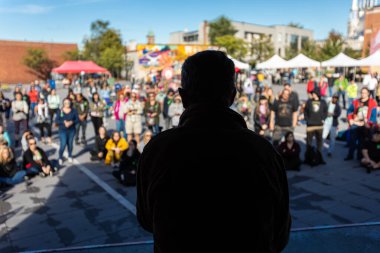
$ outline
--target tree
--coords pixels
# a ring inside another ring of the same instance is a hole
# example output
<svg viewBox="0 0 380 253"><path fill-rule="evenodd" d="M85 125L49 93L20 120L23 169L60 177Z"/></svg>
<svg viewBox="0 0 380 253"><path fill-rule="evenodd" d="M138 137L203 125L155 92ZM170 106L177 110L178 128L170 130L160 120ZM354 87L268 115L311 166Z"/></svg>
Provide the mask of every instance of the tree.
<svg viewBox="0 0 380 253"><path fill-rule="evenodd" d="M229 35L234 35L237 31L233 26L231 22L228 18L224 16L220 16L220 17L213 21L209 23L209 38L212 45L216 44L216 38L219 37Z"/></svg>
<svg viewBox="0 0 380 253"><path fill-rule="evenodd" d="M320 52L320 56L322 61L327 60L335 56L341 52L343 51L344 40L342 34L336 31L332 30L333 31L330 31L329 35L325 42L321 48Z"/></svg>
<svg viewBox="0 0 380 253"><path fill-rule="evenodd" d="M29 48L27 51L27 55L24 57L23 62L30 70L31 73L35 74L38 78L43 79L45 80L49 78L51 71L56 65L56 63L52 60L48 58L44 49L33 48Z"/></svg>
<svg viewBox="0 0 380 253"><path fill-rule="evenodd" d="M258 37L254 38L252 43L250 45L250 52L253 59L254 60L250 62L255 64L255 63L264 61L270 58L274 53L274 49L273 44L270 37L264 34L262 34Z"/></svg>
<svg viewBox="0 0 380 253"><path fill-rule="evenodd" d="M304 27L302 24L294 22L291 22L287 25L290 27L298 28L303 29Z"/></svg>
<svg viewBox="0 0 380 253"><path fill-rule="evenodd" d="M121 71L125 64L125 59L124 55L125 51L124 47L122 43L122 39L121 35L119 31L109 27L110 23L108 21L96 20L91 25L91 33L90 37L84 39L84 47L83 58L89 60L93 61L109 70L111 73L117 77L120 77Z"/></svg>
<svg viewBox="0 0 380 253"><path fill-rule="evenodd" d="M225 48L228 54L234 58L241 60L247 55L248 51L247 44L243 39L237 38L232 35L226 35L222 36L216 37L215 44L221 48Z"/></svg>
<svg viewBox="0 0 380 253"><path fill-rule="evenodd" d="M298 51L293 48L289 47L286 47L285 50L285 59L288 60L293 58L298 55Z"/></svg>
<svg viewBox="0 0 380 253"><path fill-rule="evenodd" d="M63 56L64 60L68 61L81 60L83 59L83 56L81 52L77 49L76 50L68 51L65 52Z"/></svg>
<svg viewBox="0 0 380 253"><path fill-rule="evenodd" d="M343 52L347 55L355 59L357 59L361 58L362 52L361 50L354 50L354 49L350 47L346 47Z"/></svg>
<svg viewBox="0 0 380 253"><path fill-rule="evenodd" d="M302 48L300 52L306 56L316 60L319 60L319 48L316 44L315 41L311 40L308 39L308 40L303 41L301 46Z"/></svg>

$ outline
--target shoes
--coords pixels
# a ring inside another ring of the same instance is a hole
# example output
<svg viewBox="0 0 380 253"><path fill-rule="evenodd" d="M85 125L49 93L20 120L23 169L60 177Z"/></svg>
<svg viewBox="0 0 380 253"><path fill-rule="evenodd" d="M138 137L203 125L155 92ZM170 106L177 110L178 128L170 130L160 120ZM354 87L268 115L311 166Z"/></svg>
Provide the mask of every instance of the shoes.
<svg viewBox="0 0 380 253"><path fill-rule="evenodd" d="M59 159L58 162L61 167L63 164L63 160L61 159Z"/></svg>
<svg viewBox="0 0 380 253"><path fill-rule="evenodd" d="M77 145L81 145L80 144L79 140L75 140L75 144Z"/></svg>
<svg viewBox="0 0 380 253"><path fill-rule="evenodd" d="M29 181L30 179L30 177L26 175L24 177L24 181Z"/></svg>
<svg viewBox="0 0 380 253"><path fill-rule="evenodd" d="M119 167L119 163L113 163L112 166L114 169L118 169Z"/></svg>
<svg viewBox="0 0 380 253"><path fill-rule="evenodd" d="M68 160L69 163L73 163L73 158L69 157Z"/></svg>
<svg viewBox="0 0 380 253"><path fill-rule="evenodd" d="M81 142L83 145L87 145L87 141L83 139Z"/></svg>
<svg viewBox="0 0 380 253"><path fill-rule="evenodd" d="M46 177L46 174L44 172L41 172L39 173L40 177L44 177L42 178Z"/></svg>
<svg viewBox="0 0 380 253"><path fill-rule="evenodd" d="M344 158L344 162L345 161L353 160L353 156L346 156L348 157Z"/></svg>

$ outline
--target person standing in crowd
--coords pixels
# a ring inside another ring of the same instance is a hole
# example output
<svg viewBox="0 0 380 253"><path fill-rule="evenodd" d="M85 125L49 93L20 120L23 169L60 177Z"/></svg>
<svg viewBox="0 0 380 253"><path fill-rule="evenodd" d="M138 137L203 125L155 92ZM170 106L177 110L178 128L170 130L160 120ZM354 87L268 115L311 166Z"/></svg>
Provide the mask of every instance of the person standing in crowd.
<svg viewBox="0 0 380 253"><path fill-rule="evenodd" d="M35 107L35 111L36 127L39 129L41 138L41 142L51 144L52 129L52 125L49 121L49 113L48 106L43 98L39 98L38 103ZM47 142L45 138L45 133L44 129L48 130L47 131Z"/></svg>
<svg viewBox="0 0 380 253"><path fill-rule="evenodd" d="M59 110L57 114L56 121L59 127L59 137L60 141L59 156L59 165L63 165L63 154L67 146L68 152L68 159L69 163L72 163L72 158L73 144L76 131L76 126L79 122L78 112L73 107L72 109L72 104L70 99L66 98L63 102L63 106L61 110Z"/></svg>
<svg viewBox="0 0 380 253"><path fill-rule="evenodd" d="M307 148L312 148L313 137L315 137L317 146L317 150L322 154L323 142L322 133L323 135L323 127L324 121L327 116L328 108L325 100L321 99L320 94L316 91L312 91L312 98L307 101L304 111L304 118L306 122L307 127L306 129L307 133L306 142ZM321 163L324 163L323 158Z"/></svg>
<svg viewBox="0 0 380 253"><path fill-rule="evenodd" d="M320 80L318 84L318 86L320 93L321 97L325 97L327 96L328 82L327 84L326 79L324 75L323 74L320 78Z"/></svg>
<svg viewBox="0 0 380 253"><path fill-rule="evenodd" d="M334 85L335 79L331 73L328 73L327 75L328 89L329 93L329 97L332 97L334 93Z"/></svg>
<svg viewBox="0 0 380 253"><path fill-rule="evenodd" d="M347 87L346 92L347 90L348 102L348 107L350 107L353 101L357 98L358 92L358 87L354 80L351 80L350 84Z"/></svg>
<svg viewBox="0 0 380 253"><path fill-rule="evenodd" d="M252 97L254 92L254 88L252 82L248 77L244 82L243 89L244 94L247 96L249 101L252 101ZM259 85L260 87L262 86L260 85Z"/></svg>
<svg viewBox="0 0 380 253"><path fill-rule="evenodd" d="M16 99L12 102L12 108L13 118L15 129L15 147L18 147L19 143L19 138L20 130L22 127L22 132L28 128L27 126L28 114L29 109L27 103L27 102L22 100L22 94L18 92L15 96Z"/></svg>
<svg viewBox="0 0 380 253"><path fill-rule="evenodd" d="M52 164L49 160L46 154L41 148L37 146L36 140L34 138L30 138L28 139L28 143L29 149L24 152L23 157L23 168L29 171L40 174L40 176L45 177L48 175L53 176L53 172L57 170Z"/></svg>
<svg viewBox="0 0 380 253"><path fill-rule="evenodd" d="M327 117L324 122L322 138L325 139L329 136L329 141L328 156L331 157L335 147L335 140L336 138L337 130L339 123L339 118L341 114L341 108L339 104L339 96L338 94L334 94L331 100L328 104Z"/></svg>
<svg viewBox="0 0 380 253"><path fill-rule="evenodd" d="M22 170L17 166L12 149L8 147L1 147L0 150L0 183L2 184L9 185L13 185L17 184L21 182L25 179L27 174L25 170Z"/></svg>
<svg viewBox="0 0 380 253"><path fill-rule="evenodd" d="M87 144L86 137L87 119L89 111L89 103L87 99L81 94L83 93L77 93L76 95L76 99L74 103L74 107L77 111L79 120L77 124L76 125L75 144L78 145L81 143L85 146ZM82 132L81 142L79 142L80 129Z"/></svg>
<svg viewBox="0 0 380 253"><path fill-rule="evenodd" d="M315 89L317 86L316 82L314 77L311 76L307 83L307 94L311 94L312 91L315 90Z"/></svg>
<svg viewBox="0 0 380 253"><path fill-rule="evenodd" d="M28 106L27 118L26 123L28 129L29 127L29 119L30 115L29 111L30 113L31 104L29 96L27 91L26 88L23 87L21 90L22 96L22 100L26 102Z"/></svg>
<svg viewBox="0 0 380 253"><path fill-rule="evenodd" d="M91 79L88 81L89 87L88 86L89 92L89 97L94 97L92 96L96 93L98 93L98 89L95 84L93 80Z"/></svg>
<svg viewBox="0 0 380 253"><path fill-rule="evenodd" d="M178 127L180 119L180 117L182 114L184 110L182 102L182 100L179 94L176 94L174 97L174 103L172 103L169 107L169 109L168 114L171 119L171 126L174 127Z"/></svg>
<svg viewBox="0 0 380 253"><path fill-rule="evenodd" d="M377 88L378 84L378 81L375 75L373 74L372 73L371 78L369 81L368 88L370 93L370 97L375 98L375 92Z"/></svg>
<svg viewBox="0 0 380 253"><path fill-rule="evenodd" d="M270 117L271 113L267 97L263 96L260 96L259 102L255 109L254 114L254 128L255 132L261 136L267 137L268 139L269 135L269 132L268 134L269 129Z"/></svg>
<svg viewBox="0 0 380 253"><path fill-rule="evenodd" d="M60 96L57 94L55 89L51 89L50 93L47 98L48 107L49 111L50 123L53 124L54 120L54 116L56 115L58 110L59 110L60 104L61 103Z"/></svg>
<svg viewBox="0 0 380 253"><path fill-rule="evenodd" d="M159 129L159 116L161 112L161 108L159 104L155 99L155 94L153 93L149 93L148 97L148 101L145 103L145 107L144 112L146 116L147 125L150 130L152 130L154 136L155 136L160 132Z"/></svg>
<svg viewBox="0 0 380 253"><path fill-rule="evenodd" d="M251 117L250 117L252 113L252 105L248 98L246 94L243 94L238 100L236 107L237 111L242 115L245 120L245 121L249 121Z"/></svg>
<svg viewBox="0 0 380 253"><path fill-rule="evenodd" d="M35 111L34 109L38 102L39 94L35 87L35 85L31 85L30 90L28 93L28 94L30 101L30 109L32 113L32 117L36 116L35 115Z"/></svg>
<svg viewBox="0 0 380 253"><path fill-rule="evenodd" d="M349 132L350 136L349 141L349 150L348 154L344 160L347 161L353 159L355 150L357 149L357 159L361 160L362 156L361 149L366 137L369 136L370 129L376 122L377 108L377 104L375 100L370 97L369 89L366 87L361 88L361 97L353 101L353 102L347 111L347 118L349 122Z"/></svg>
<svg viewBox="0 0 380 253"><path fill-rule="evenodd" d="M144 148L152 138L153 132L148 129L146 129L143 134L143 138L141 142L138 144L138 148L141 154L143 152Z"/></svg>
<svg viewBox="0 0 380 253"><path fill-rule="evenodd" d="M280 95L278 100L275 101L271 109L270 129L273 133L272 139L274 147L277 147L283 136L288 132L293 132L297 124L298 114L298 109L295 105L294 100L293 102L289 100L290 93L288 89L284 89Z"/></svg>
<svg viewBox="0 0 380 253"><path fill-rule="evenodd" d="M46 82L41 91L39 95L39 98L43 98L46 102L47 100L47 99L50 93L50 87L49 82Z"/></svg>
<svg viewBox="0 0 380 253"><path fill-rule="evenodd" d="M111 92L110 88L108 87L106 82L104 82L101 87L99 94L100 95L100 99L104 101L106 105L105 116L105 117L109 117L109 109L112 107Z"/></svg>
<svg viewBox="0 0 380 253"><path fill-rule="evenodd" d="M106 144L109 139L106 128L104 126L100 126L102 127L99 127L98 132L99 134L95 136L95 146L94 150L90 151L91 157L90 156L91 161L103 160L105 157L107 152L106 145Z"/></svg>
<svg viewBox="0 0 380 253"><path fill-rule="evenodd" d="M65 97L68 98L73 104L75 101L76 97L73 90L71 89L68 90L68 95Z"/></svg>
<svg viewBox="0 0 380 253"><path fill-rule="evenodd" d="M342 101L343 105L343 109L346 109L346 98L345 100L346 95L346 91L348 84L348 80L341 74L337 80L335 81L334 85L337 92Z"/></svg>
<svg viewBox="0 0 380 253"><path fill-rule="evenodd" d="M90 112L91 120L93 124L94 130L96 137L99 133L98 130L103 124L103 119L105 107L106 106L103 100L101 100L98 93L96 92L92 94L92 100L90 104Z"/></svg>
<svg viewBox="0 0 380 253"><path fill-rule="evenodd" d="M126 140L120 135L120 132L116 131L114 133L113 131L111 138L107 141L106 146L107 153L105 159L105 164L107 165L111 165L115 168L118 168L122 157L124 152L128 149L128 144Z"/></svg>
<svg viewBox="0 0 380 253"><path fill-rule="evenodd" d="M10 100L6 98L5 97L2 91L0 91L0 124L1 124L5 126L7 125L7 113L9 110L9 109L11 106Z"/></svg>
<svg viewBox="0 0 380 253"><path fill-rule="evenodd" d="M8 147L11 147L12 144L11 141L9 134L6 130L3 125L0 125L0 140L4 140L7 144Z"/></svg>
<svg viewBox="0 0 380 253"><path fill-rule="evenodd" d="M367 173L371 173L374 170L376 170L380 168L380 130L376 129L373 134L371 139L367 141L363 144L362 154L363 158L361 160L361 164L366 168L367 172Z"/></svg>
<svg viewBox="0 0 380 253"><path fill-rule="evenodd" d="M282 157L284 161L286 171L287 170L293 170L300 171L301 161L300 156L301 148L299 144L295 141L294 134L291 132L287 132L285 135L285 140L282 142L280 144L277 148L277 150Z"/></svg>
<svg viewBox="0 0 380 253"><path fill-rule="evenodd" d="M115 101L114 108L114 114L116 121L116 130L122 135L120 136L124 136L125 132L125 126L126 112L125 114L126 108L126 102L124 94L120 94L118 95L118 99L119 100Z"/></svg>
<svg viewBox="0 0 380 253"><path fill-rule="evenodd" d="M298 109L300 104L299 99L298 93L293 90L291 84L287 83L284 84L284 89L289 91L289 100L293 105L294 109L295 107L297 111Z"/></svg>
<svg viewBox="0 0 380 253"><path fill-rule="evenodd" d="M169 108L172 103L173 103L174 97L174 92L172 89L168 89L168 91L163 101L163 115L165 122L165 129L169 129L170 127L171 122L171 118L168 113L169 112Z"/></svg>
<svg viewBox="0 0 380 253"><path fill-rule="evenodd" d="M179 127L162 132L153 138L145 148L139 162L137 173L137 219L143 228L153 233L155 252L198 252L201 247L203 252L281 252L285 247L289 238L291 219L289 208L289 198L286 174L281 157L269 142L248 129L242 116L230 109L236 95L234 63L223 52L208 50L196 54L186 59L182 67L182 86L179 90L185 110L181 117ZM220 194L225 191L227 184L229 190L227 194ZM230 205L226 205L226 197L231 201ZM255 205L251 203L250 199L255 199ZM202 145L206 139L208 145ZM223 216L223 225L219 218Z"/></svg>
<svg viewBox="0 0 380 253"><path fill-rule="evenodd" d="M138 95L136 90L132 90L131 96L130 100L126 103L126 126L125 126L127 137L128 143L134 138L138 144L139 142L140 144L140 135L142 131L142 121L143 107L140 101L138 100L137 95Z"/></svg>

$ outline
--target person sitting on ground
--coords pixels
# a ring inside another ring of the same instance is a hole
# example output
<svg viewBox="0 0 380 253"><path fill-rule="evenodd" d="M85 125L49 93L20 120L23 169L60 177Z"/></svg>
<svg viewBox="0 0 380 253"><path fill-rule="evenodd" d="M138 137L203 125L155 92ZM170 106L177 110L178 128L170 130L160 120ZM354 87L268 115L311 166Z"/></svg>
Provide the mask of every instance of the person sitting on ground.
<svg viewBox="0 0 380 253"><path fill-rule="evenodd" d="M41 177L45 177L48 175L53 176L53 172L57 170L52 164L49 160L45 152L41 148L37 146L37 143L34 137L29 137L27 141L28 141L29 148L24 152L23 157L23 168L26 170L32 172L30 173L40 174Z"/></svg>
<svg viewBox="0 0 380 253"><path fill-rule="evenodd" d="M141 154L137 148L137 143L134 139L129 142L129 147L126 152L124 152L123 156L120 163L120 169L117 171L113 171L113 176L117 178L120 182L121 183L127 186L135 186L136 184L136 173L139 159Z"/></svg>
<svg viewBox="0 0 380 253"><path fill-rule="evenodd" d="M372 136L372 137L369 141L365 142L362 149L362 153L363 157L361 160L361 164L367 169L367 173L371 173L372 170L375 170L380 168L380 129L376 129Z"/></svg>
<svg viewBox="0 0 380 253"><path fill-rule="evenodd" d="M286 170L295 170L300 171L300 167L301 163L300 155L301 149L299 144L295 141L294 134L291 132L287 132L285 135L285 141L284 141L278 146L277 150L281 155L284 161L285 166Z"/></svg>
<svg viewBox="0 0 380 253"><path fill-rule="evenodd" d="M99 136L98 134L95 138L95 146L94 150L90 151L91 157L90 156L91 161L103 160L105 157L107 152L106 145L106 144L109 139L106 128L103 126L101 126L98 131L99 131Z"/></svg>
<svg viewBox="0 0 380 253"><path fill-rule="evenodd" d="M33 137L37 142L37 138L34 135L32 131L28 129L29 130L24 131L23 135L22 136L21 142L22 150L23 152L27 151L29 147L28 143L28 139Z"/></svg>
<svg viewBox="0 0 380 253"><path fill-rule="evenodd" d="M11 143L12 145L10 137L8 133L5 129L3 125L0 125L0 139L4 139L7 143L7 146L10 147L11 147Z"/></svg>
<svg viewBox="0 0 380 253"><path fill-rule="evenodd" d="M4 147L0 148L0 182L1 184L10 185L14 185L19 183L26 179L26 174L27 174L25 170L21 170L17 165L14 157L12 149L8 147Z"/></svg>
<svg viewBox="0 0 380 253"><path fill-rule="evenodd" d="M143 135L143 139L138 145L138 149L140 152L141 153L143 152L144 148L152 138L153 134L149 129L148 129L144 131Z"/></svg>
<svg viewBox="0 0 380 253"><path fill-rule="evenodd" d="M124 151L128 149L128 144L126 140L122 137L121 138L120 132L117 131L113 132L112 137L107 141L106 146L107 153L105 159L105 164L108 165L113 164L111 165L115 168L119 167L119 164Z"/></svg>
<svg viewBox="0 0 380 253"><path fill-rule="evenodd" d="M268 141L247 128L247 124L241 115L230 108L236 95L234 62L222 51L206 50L191 56L182 64L180 93L185 110L181 117L179 126L160 133L152 139L144 149L137 170L137 219L143 228L153 233L154 241L154 251L162 253L171 252L189 253L194 252L281 252L285 247L289 238L291 221L287 180L282 158ZM206 139L208 145L202 145ZM227 206L226 199L230 202Z"/></svg>

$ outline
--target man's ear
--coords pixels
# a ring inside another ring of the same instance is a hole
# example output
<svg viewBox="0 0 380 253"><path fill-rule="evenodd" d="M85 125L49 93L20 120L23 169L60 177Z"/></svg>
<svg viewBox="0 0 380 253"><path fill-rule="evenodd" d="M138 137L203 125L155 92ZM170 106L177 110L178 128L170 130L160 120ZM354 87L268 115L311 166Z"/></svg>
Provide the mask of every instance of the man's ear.
<svg viewBox="0 0 380 253"><path fill-rule="evenodd" d="M187 92L182 88L178 88L179 94L180 95L182 100L183 106L186 109L189 105L190 103Z"/></svg>

